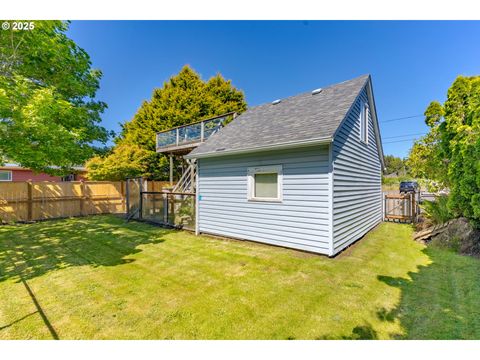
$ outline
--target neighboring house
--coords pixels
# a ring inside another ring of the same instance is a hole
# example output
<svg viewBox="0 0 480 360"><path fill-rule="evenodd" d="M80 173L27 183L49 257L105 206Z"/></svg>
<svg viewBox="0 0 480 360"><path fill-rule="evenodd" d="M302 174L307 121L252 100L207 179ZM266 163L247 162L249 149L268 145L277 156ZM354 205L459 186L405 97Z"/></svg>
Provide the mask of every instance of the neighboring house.
<svg viewBox="0 0 480 360"><path fill-rule="evenodd" d="M11 163L7 163L2 166L0 164L0 182L11 181L51 181L56 182L81 180L85 178L86 170L82 167L75 167L75 173L64 175L66 176L52 176L48 174L42 173L37 173L30 169L21 167L17 164Z"/></svg>
<svg viewBox="0 0 480 360"><path fill-rule="evenodd" d="M381 175L384 167L383 154L370 75L366 75L349 81L255 107L248 110L208 139L184 157L197 160L197 232L255 241L314 252L332 256L362 237L382 220L382 200Z"/></svg>

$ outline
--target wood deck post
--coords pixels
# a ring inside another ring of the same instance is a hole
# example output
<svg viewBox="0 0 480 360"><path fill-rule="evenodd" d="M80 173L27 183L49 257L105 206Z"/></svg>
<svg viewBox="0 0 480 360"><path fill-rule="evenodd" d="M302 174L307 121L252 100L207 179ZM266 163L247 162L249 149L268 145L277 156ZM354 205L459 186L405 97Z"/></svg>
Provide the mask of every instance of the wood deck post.
<svg viewBox="0 0 480 360"><path fill-rule="evenodd" d="M190 175L191 179L190 186L190 190L193 194L195 191L195 166L192 161L190 164Z"/></svg>
<svg viewBox="0 0 480 360"><path fill-rule="evenodd" d="M169 155L170 165L170 172L169 176L170 186L173 186L173 155L171 154Z"/></svg>

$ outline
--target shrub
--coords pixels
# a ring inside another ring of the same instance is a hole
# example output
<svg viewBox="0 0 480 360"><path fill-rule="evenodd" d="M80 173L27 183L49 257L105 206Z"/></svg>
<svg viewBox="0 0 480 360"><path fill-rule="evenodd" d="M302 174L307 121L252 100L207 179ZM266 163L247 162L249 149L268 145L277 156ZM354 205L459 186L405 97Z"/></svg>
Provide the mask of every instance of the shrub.
<svg viewBox="0 0 480 360"><path fill-rule="evenodd" d="M430 220L435 224L441 224L446 222L454 217L448 207L448 196L440 196L434 201L425 201L421 206L424 211L426 217Z"/></svg>
<svg viewBox="0 0 480 360"><path fill-rule="evenodd" d="M413 175L433 179L442 187L450 189L448 208L457 217L465 217L478 224L480 223L480 102L480 76L467 77L459 76L448 90L447 99L443 104L435 101L430 104L425 112L425 122L430 128L429 133L415 143L409 154L408 166Z"/></svg>
<svg viewBox="0 0 480 360"><path fill-rule="evenodd" d="M387 185L400 185L398 184L402 181L407 181L412 180L412 177L407 175L403 176L393 177L382 177L382 184Z"/></svg>

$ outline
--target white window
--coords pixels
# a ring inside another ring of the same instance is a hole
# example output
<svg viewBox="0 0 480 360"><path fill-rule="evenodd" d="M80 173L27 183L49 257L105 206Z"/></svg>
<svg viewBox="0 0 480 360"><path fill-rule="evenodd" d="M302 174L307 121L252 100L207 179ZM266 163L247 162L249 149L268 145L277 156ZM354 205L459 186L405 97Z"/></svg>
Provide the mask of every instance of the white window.
<svg viewBox="0 0 480 360"><path fill-rule="evenodd" d="M12 181L12 172L8 170L0 170L0 181Z"/></svg>
<svg viewBox="0 0 480 360"><path fill-rule="evenodd" d="M249 167L247 171L248 181L248 200L253 201L267 201L280 202L283 198L283 173L281 165L272 165L268 166Z"/></svg>
<svg viewBox="0 0 480 360"><path fill-rule="evenodd" d="M368 143L368 126L369 112L369 108L367 103L363 103L361 110L360 119L360 140L366 143Z"/></svg>

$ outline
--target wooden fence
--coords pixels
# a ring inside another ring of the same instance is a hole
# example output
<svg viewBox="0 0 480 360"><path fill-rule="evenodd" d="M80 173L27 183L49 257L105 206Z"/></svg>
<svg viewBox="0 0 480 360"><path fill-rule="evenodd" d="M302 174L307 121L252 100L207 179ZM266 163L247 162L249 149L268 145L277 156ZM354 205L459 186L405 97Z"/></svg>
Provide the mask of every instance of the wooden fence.
<svg viewBox="0 0 480 360"><path fill-rule="evenodd" d="M30 221L98 214L125 213L126 200L125 195L125 182L121 181L115 182L91 181L79 182L0 182L0 223L26 221ZM168 186L168 182L148 181L147 188L151 191L161 191L164 187Z"/></svg>
<svg viewBox="0 0 480 360"><path fill-rule="evenodd" d="M409 193L405 194L384 194L384 219L387 221L414 222L416 222L417 217L418 213L418 204L415 193Z"/></svg>

